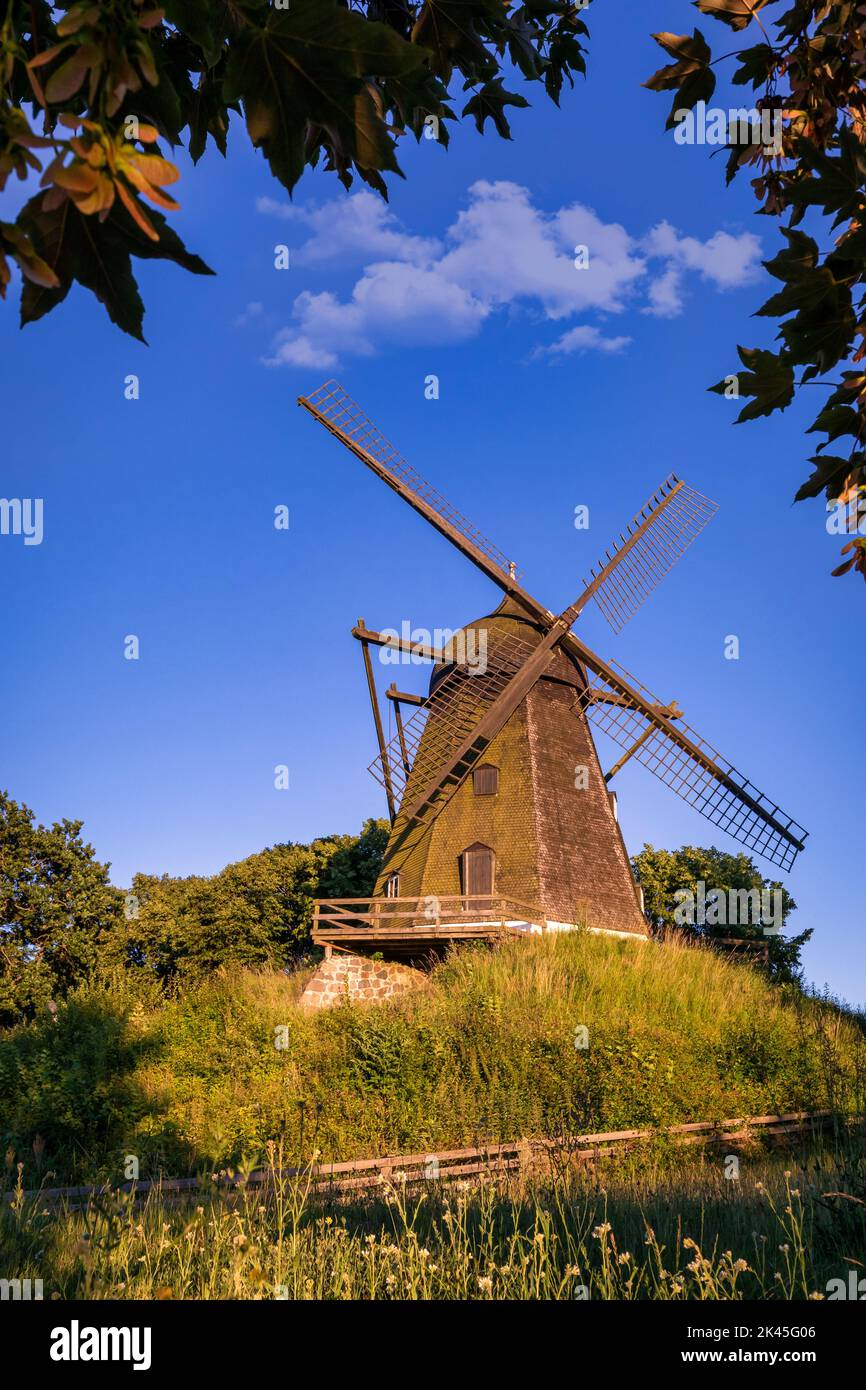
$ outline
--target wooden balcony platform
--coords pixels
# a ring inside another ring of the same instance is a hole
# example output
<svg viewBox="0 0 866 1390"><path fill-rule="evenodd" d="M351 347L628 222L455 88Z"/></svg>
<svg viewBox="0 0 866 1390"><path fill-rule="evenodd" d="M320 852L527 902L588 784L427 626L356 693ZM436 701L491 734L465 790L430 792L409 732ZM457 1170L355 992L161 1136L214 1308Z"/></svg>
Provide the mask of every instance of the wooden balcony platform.
<svg viewBox="0 0 866 1390"><path fill-rule="evenodd" d="M390 957L417 958L433 953L442 955L451 941L494 940L512 932L525 932L533 926L544 928L544 917L539 908L513 899L486 895L456 895L448 897L343 899L318 900L314 904L312 938L316 945L368 954L375 951Z"/></svg>

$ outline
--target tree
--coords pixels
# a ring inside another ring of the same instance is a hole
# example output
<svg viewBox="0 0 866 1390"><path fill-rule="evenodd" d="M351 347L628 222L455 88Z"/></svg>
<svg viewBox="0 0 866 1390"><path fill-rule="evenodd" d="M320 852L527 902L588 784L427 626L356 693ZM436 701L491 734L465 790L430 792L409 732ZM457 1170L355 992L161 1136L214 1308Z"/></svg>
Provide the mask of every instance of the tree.
<svg viewBox="0 0 866 1390"><path fill-rule="evenodd" d="M96 860L94 848L81 839L82 822L65 820L48 827L35 823L32 811L0 791L0 1025L26 1019L64 995L97 967L121 956L124 896L109 883L109 867Z"/></svg>
<svg viewBox="0 0 866 1390"><path fill-rule="evenodd" d="M788 939L780 934L788 917L797 907L792 897L779 882L766 879L746 853L731 855L717 849L684 846L674 852L647 845L631 861L644 895L644 909L654 932L662 936L670 930L682 931L698 940L729 939L752 940L768 944L770 973L779 982L791 982L800 979L800 950L813 934L811 928ZM772 934L764 934L763 925L772 926Z"/></svg>
<svg viewBox="0 0 866 1390"><path fill-rule="evenodd" d="M728 395L735 380L739 395L750 398L739 414L738 423L785 409L805 386L821 385L827 392L809 432L824 436L810 461L814 470L796 492L796 501L825 494L835 513L837 530L853 536L843 547L844 561L832 572L838 576L856 568L866 580L866 374L862 366L866 348L866 4L848 0L695 0L697 8L739 35L754 25L755 41L723 55L737 64L731 81L759 93L755 110L772 118L773 138L758 137L733 111L728 133L727 180L748 169L762 214L784 220L782 248L765 266L782 287L756 312L779 321L777 351L738 347L742 369L709 389ZM645 83L651 90L675 92L667 128L678 126L698 102L709 102L716 87L716 64L703 33L696 28L692 36L658 32L653 37L673 60ZM807 214L823 245L800 226ZM836 453L823 452L843 438L850 442Z"/></svg>
<svg viewBox="0 0 866 1390"><path fill-rule="evenodd" d="M250 139L284 187L291 192L306 167L321 164L349 188L355 175L386 196L385 174L400 174L395 147L406 132L448 143L448 122L459 119L450 105L450 88L471 93L460 111L483 132L490 120L501 137L510 138L507 107L526 107L527 100L503 86L504 69L515 70L557 102L564 82L585 69L580 0L389 0L165 0L160 9L149 0L82 1L57 7L44 0L0 0L0 183L38 173L44 190L28 199L14 223L0 223L0 294L5 294L11 258L22 271L21 322L34 322L62 302L75 279L94 293L120 328L142 339L143 308L132 267L132 257L170 259L195 274L212 273L199 257L189 252L158 210L173 211L179 206L166 189L178 181L179 171L160 151L159 141L185 145L196 163L211 144L226 155L231 113L242 115Z"/></svg>
<svg viewBox="0 0 866 1390"><path fill-rule="evenodd" d="M136 874L132 887L137 912L128 934L132 961L151 970L163 981L197 978L225 964L285 966L308 945L313 901L316 897L370 896L381 865L387 834L386 823L368 819L359 836L335 835L318 838L307 845L295 844L277 845L229 866L213 876L177 878Z"/></svg>

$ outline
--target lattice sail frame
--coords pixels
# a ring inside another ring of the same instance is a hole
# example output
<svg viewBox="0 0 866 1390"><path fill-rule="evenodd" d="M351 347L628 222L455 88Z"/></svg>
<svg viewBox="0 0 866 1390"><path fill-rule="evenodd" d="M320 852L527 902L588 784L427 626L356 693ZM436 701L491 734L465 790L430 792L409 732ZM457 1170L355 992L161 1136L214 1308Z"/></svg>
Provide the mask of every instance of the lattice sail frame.
<svg viewBox="0 0 866 1390"><path fill-rule="evenodd" d="M606 554L603 560L592 568L590 578L584 581L589 589L597 581L591 596L614 631L620 632L717 512L718 505L671 474L630 523L620 539L621 543ZM663 504L663 508L643 533L619 559L620 553L639 529L647 523L652 512ZM605 569L615 563L615 567L601 579Z"/></svg>
<svg viewBox="0 0 866 1390"><path fill-rule="evenodd" d="M603 677L594 674L592 683L578 700L594 727L601 729L638 761L702 815L744 845L786 871L791 868L809 833L779 808L681 719L677 719L677 727L730 785L724 783L693 756L670 740L663 728L655 727L639 707L627 701ZM666 707L618 663L609 663L651 706ZM765 815L780 823L787 835L764 819ZM744 793L756 806L749 805L738 793Z"/></svg>
<svg viewBox="0 0 866 1390"><path fill-rule="evenodd" d="M403 748L398 734L386 745L384 759L387 763L394 793L401 803L410 779L416 787L424 786L448 757L472 731L511 679L536 649L534 644L507 633L494 632L481 628L472 631L487 633L484 670L473 671L473 665L456 661L440 680L432 694L403 725L403 737L410 766L408 778L403 767ZM377 755L368 769L382 785L387 785L382 755ZM426 731L426 736L420 758L421 740Z"/></svg>
<svg viewBox="0 0 866 1390"><path fill-rule="evenodd" d="M337 436L368 455L381 469L393 475L437 512L439 516L479 550L507 576L514 578L519 574L515 566L495 544L489 540L410 465L335 379L331 379L301 400Z"/></svg>

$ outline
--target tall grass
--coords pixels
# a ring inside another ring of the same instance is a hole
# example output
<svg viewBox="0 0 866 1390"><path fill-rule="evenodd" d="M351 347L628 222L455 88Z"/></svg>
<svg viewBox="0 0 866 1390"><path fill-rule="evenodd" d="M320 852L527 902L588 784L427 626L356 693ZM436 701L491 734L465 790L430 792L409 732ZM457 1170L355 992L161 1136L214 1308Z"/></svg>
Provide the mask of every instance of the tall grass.
<svg viewBox="0 0 866 1390"><path fill-rule="evenodd" d="M74 994L52 1018L0 1034L0 1140L11 1164L25 1163L25 1186L36 1186L48 1170L59 1180L121 1180L132 1157L142 1178L216 1168L261 1157L270 1141L280 1142L290 1163L305 1162L314 1150L327 1160L570 1132L651 1126L797 1109L866 1109L866 1054L862 1021L795 989L771 987L761 972L705 950L578 935L510 941L497 950L464 948L433 971L425 988L387 1006L341 1007L317 1016L303 1013L296 1003L309 973L221 972L182 998L166 999L124 977ZM588 1028L588 1048L575 1046L579 1026Z"/></svg>
<svg viewBox="0 0 866 1390"><path fill-rule="evenodd" d="M273 1185L264 1190L242 1186L236 1198L206 1197L178 1208L154 1190L139 1208L127 1197L108 1196L80 1211L56 1211L20 1193L0 1217L4 1277L42 1279L45 1298L346 1299L806 1299L826 1296L829 1279L844 1279L866 1259L866 1185L863 1152L854 1143L786 1154L744 1153L739 1178L726 1177L721 1155L671 1155L645 1150L609 1166L602 1175L578 1171L546 1182L430 1185L421 1193L406 1193L398 1179L362 1200L324 1200L278 1174L286 1155L272 1145Z"/></svg>

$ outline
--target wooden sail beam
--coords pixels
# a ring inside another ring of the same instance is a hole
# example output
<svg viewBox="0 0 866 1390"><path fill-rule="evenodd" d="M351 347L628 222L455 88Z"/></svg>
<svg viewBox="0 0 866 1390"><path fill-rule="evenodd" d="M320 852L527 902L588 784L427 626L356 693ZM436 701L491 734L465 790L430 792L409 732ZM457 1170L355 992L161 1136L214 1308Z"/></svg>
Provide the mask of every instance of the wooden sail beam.
<svg viewBox="0 0 866 1390"><path fill-rule="evenodd" d="M412 693L399 691L393 683L386 691L386 697L397 705L402 704L409 704L415 706L422 706L426 704L425 697Z"/></svg>
<svg viewBox="0 0 866 1390"><path fill-rule="evenodd" d="M368 629L361 622L351 630L353 637L365 643L382 647L386 647L420 657L435 663L443 663L448 659L442 649L428 644L414 643L394 635Z"/></svg>
<svg viewBox="0 0 866 1390"><path fill-rule="evenodd" d="M393 825L396 817L396 806L381 716L369 648L369 642L361 638L364 664L383 772L390 823ZM359 618L358 629L364 630L364 620Z"/></svg>

